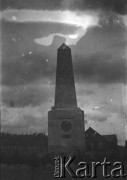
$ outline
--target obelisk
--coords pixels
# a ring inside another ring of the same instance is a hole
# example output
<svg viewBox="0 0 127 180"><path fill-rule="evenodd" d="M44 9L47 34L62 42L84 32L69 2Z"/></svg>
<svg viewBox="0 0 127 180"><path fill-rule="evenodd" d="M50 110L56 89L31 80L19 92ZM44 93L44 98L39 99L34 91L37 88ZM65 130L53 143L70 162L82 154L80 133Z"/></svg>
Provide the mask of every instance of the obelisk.
<svg viewBox="0 0 127 180"><path fill-rule="evenodd" d="M49 152L57 153L66 152L71 153L75 152L84 151L85 147L85 141L84 120L84 111L77 107L77 101L76 97L75 86L73 68L72 61L71 50L67 45L63 43L58 49L57 54L57 62L56 77L55 98L55 102L53 107L51 111L48 112L48 148Z"/></svg>
<svg viewBox="0 0 127 180"><path fill-rule="evenodd" d="M74 76L72 63L71 50L69 47L64 44L61 44L63 45L59 47L57 57L57 65L56 78L56 82L55 99L55 106L57 109L62 108L62 109L65 108L65 109L70 108L77 108L77 104L75 88L74 80Z"/></svg>

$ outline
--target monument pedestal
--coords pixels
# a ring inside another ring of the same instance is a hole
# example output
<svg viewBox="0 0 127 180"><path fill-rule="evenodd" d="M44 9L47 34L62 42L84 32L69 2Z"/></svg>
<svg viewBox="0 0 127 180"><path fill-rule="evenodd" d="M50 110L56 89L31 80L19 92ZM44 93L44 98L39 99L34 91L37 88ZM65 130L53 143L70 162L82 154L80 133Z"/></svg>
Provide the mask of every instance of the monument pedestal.
<svg viewBox="0 0 127 180"><path fill-rule="evenodd" d="M77 108L78 109L55 109L48 112L48 120L49 118L48 125L48 136L50 137L48 141L49 152L60 153L75 153L80 152L85 150L85 142L84 123L84 112L81 110Z"/></svg>

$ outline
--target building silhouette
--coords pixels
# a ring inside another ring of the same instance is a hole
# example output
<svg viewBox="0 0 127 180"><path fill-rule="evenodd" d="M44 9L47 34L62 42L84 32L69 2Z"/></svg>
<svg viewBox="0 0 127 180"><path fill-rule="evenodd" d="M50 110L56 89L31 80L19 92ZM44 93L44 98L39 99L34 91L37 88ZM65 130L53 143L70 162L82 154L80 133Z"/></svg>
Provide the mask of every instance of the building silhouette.
<svg viewBox="0 0 127 180"><path fill-rule="evenodd" d="M117 139L116 135L102 135L100 134L90 127L83 133L85 133L86 147L86 151L87 153L102 154L107 154L107 156L111 154L112 152L114 153L118 148L117 143Z"/></svg>

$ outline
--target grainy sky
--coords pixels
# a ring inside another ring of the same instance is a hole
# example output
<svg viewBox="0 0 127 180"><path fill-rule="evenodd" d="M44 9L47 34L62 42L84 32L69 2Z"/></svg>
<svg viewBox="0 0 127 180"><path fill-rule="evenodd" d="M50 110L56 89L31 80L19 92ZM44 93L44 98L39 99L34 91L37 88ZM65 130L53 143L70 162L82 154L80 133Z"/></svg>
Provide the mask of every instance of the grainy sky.
<svg viewBox="0 0 127 180"><path fill-rule="evenodd" d="M118 143L122 145L127 137L126 133L127 129L126 120L126 101L127 81L126 77L127 71L126 67L127 59L126 49L127 47L127 0L49 0L1 0L1 14L0 18L2 27L1 29L2 35L1 37L2 41L1 76L1 86L2 122L2 130L15 133L28 132L47 132L47 112L54 103L55 78L56 64L57 48L64 42L72 49L73 65L74 69L78 106L85 111L85 128L92 127L101 134L117 134Z"/></svg>

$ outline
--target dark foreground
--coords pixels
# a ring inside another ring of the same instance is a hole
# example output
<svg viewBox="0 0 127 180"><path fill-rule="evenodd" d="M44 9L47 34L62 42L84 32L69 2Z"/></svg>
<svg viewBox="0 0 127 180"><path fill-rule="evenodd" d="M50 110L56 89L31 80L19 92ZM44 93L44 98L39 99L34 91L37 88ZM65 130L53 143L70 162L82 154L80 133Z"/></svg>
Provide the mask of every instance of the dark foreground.
<svg viewBox="0 0 127 180"><path fill-rule="evenodd" d="M61 179L65 179L70 180L75 179L79 180L80 179L89 179L104 180L108 178L104 178L102 174L102 170L98 168L97 173L97 178L90 178L86 177L82 178L73 178L66 174L66 178L55 178L54 175L54 165L48 165L45 167L39 166L35 166L21 165L16 164L14 165L12 164L8 165L2 164L1 167L1 180L48 180ZM116 178L118 179L122 180L127 178L127 177L120 177L120 178ZM117 179L110 176L109 180L112 180ZM127 163L126 165L126 170L127 168Z"/></svg>

